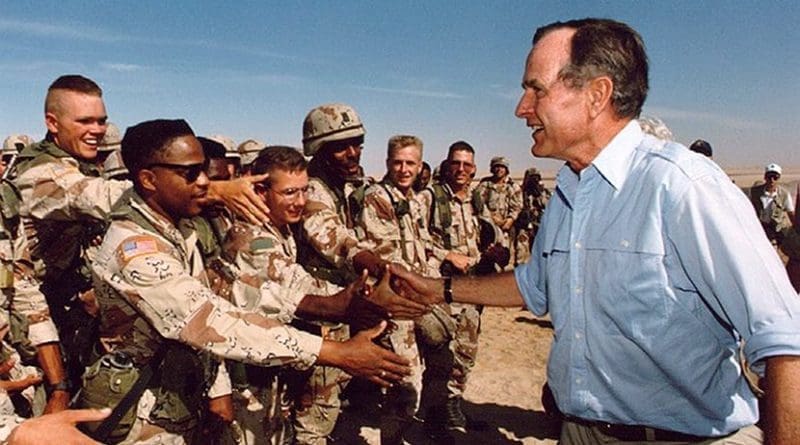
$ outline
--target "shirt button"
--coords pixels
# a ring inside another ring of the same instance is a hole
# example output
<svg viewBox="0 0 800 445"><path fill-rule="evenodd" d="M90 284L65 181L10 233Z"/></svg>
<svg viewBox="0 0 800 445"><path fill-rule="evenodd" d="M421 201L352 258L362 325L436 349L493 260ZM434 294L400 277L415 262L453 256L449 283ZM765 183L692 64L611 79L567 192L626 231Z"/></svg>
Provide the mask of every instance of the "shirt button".
<svg viewBox="0 0 800 445"><path fill-rule="evenodd" d="M628 247L630 244L631 243L627 240L622 240L620 243L621 246L624 247Z"/></svg>
<svg viewBox="0 0 800 445"><path fill-rule="evenodd" d="M580 332L576 332L575 334L575 338L579 340L583 337L582 336Z"/></svg>
<svg viewBox="0 0 800 445"><path fill-rule="evenodd" d="M581 378L576 378L575 381L576 384L581 384L583 383L583 379Z"/></svg>
<svg viewBox="0 0 800 445"><path fill-rule="evenodd" d="M576 241L578 242L575 242L574 246L576 249L580 249L582 246L581 242L580 241Z"/></svg>
<svg viewBox="0 0 800 445"><path fill-rule="evenodd" d="M576 287L574 291L576 292L574 293L578 295L582 294L582 287Z"/></svg>

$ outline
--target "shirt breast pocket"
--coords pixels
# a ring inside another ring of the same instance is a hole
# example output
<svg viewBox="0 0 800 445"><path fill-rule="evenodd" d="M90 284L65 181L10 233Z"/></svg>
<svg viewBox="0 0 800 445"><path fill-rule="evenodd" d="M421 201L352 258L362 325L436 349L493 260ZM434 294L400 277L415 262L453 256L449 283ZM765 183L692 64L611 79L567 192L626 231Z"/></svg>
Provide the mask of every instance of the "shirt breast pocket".
<svg viewBox="0 0 800 445"><path fill-rule="evenodd" d="M600 329L611 334L617 334L632 338L640 337L644 338L654 335L669 327L670 304L666 294L668 280L664 263L665 251L661 237L647 237L646 233L641 238L633 239L604 237L606 239L585 243L584 281L581 285L588 317L594 318L588 323L597 322Z"/></svg>

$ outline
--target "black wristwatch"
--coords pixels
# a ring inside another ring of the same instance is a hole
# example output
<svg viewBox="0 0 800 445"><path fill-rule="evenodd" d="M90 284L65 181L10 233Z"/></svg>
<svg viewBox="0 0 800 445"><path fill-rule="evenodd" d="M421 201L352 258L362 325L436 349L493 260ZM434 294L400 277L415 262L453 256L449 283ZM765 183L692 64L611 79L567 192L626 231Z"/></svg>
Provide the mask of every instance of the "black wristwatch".
<svg viewBox="0 0 800 445"><path fill-rule="evenodd" d="M445 278L444 276L443 297L445 302L449 304L453 302L452 281L452 277L446 276Z"/></svg>
<svg viewBox="0 0 800 445"><path fill-rule="evenodd" d="M62 380L55 383L46 383L45 385L46 393L49 397L49 395L56 391L62 391L70 393L70 383L66 380Z"/></svg>

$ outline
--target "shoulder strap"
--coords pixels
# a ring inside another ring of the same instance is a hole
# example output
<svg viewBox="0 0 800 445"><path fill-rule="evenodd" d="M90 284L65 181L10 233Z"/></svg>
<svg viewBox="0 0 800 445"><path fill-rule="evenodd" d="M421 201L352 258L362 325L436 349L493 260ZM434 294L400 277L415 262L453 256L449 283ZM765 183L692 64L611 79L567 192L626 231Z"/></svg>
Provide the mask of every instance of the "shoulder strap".
<svg viewBox="0 0 800 445"><path fill-rule="evenodd" d="M440 225L436 228L440 231L444 244L444 248L448 250L452 249L452 242L449 231L452 224L452 217L449 202L450 198L445 188L440 184L433 184L432 188L434 197L432 204L429 227L434 227L434 212L438 215Z"/></svg>

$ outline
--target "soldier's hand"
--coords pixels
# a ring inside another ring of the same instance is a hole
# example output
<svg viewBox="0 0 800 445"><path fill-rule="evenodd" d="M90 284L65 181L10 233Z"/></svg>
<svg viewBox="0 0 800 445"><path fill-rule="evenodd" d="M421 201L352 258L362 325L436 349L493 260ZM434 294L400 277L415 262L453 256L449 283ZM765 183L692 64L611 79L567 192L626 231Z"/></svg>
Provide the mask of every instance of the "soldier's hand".
<svg viewBox="0 0 800 445"><path fill-rule="evenodd" d="M461 273L466 273L473 262L471 257L461 254L453 252L449 252L445 258L445 261L450 261Z"/></svg>
<svg viewBox="0 0 800 445"><path fill-rule="evenodd" d="M351 375L365 378L383 387L389 387L394 382L400 381L411 372L408 360L396 354L373 343L373 339L377 338L387 326L386 320L371 329L362 331L350 339L344 342L331 341L325 340L320 353L318 363L324 365L331 365L342 369Z"/></svg>
<svg viewBox="0 0 800 445"><path fill-rule="evenodd" d="M392 281L392 274L387 264L380 280L374 287L368 298L372 302L386 310L388 318L409 320L419 317L430 311L429 307L426 303L413 300L402 296L395 292L391 285ZM403 268L399 264L394 267Z"/></svg>
<svg viewBox="0 0 800 445"><path fill-rule="evenodd" d="M342 291L346 295L349 300L347 311L347 321L355 331L371 328L375 326L388 317L387 311L372 300L372 295L375 291L366 282L368 276L365 269L359 278Z"/></svg>
<svg viewBox="0 0 800 445"><path fill-rule="evenodd" d="M14 429L8 439L8 445L33 445L45 443L54 443L76 445L98 445L100 444L78 430L75 425L80 422L101 421L111 414L111 409L107 408L100 410L93 409L67 410L52 414L48 414L26 420Z"/></svg>
<svg viewBox="0 0 800 445"><path fill-rule="evenodd" d="M411 298L418 302L428 305L436 304L443 302L443 286L442 281L424 277L397 265L390 265L389 270L393 278L393 286L399 293L407 298Z"/></svg>
<svg viewBox="0 0 800 445"><path fill-rule="evenodd" d="M22 391L31 386L38 384L42 382L42 377L39 375L30 375L18 380L4 380L0 381L0 388L8 392L15 392Z"/></svg>
<svg viewBox="0 0 800 445"><path fill-rule="evenodd" d="M232 422L234 419L234 411L232 394L228 394L210 399L208 403L209 411L211 413L222 421L228 423Z"/></svg>
<svg viewBox="0 0 800 445"><path fill-rule="evenodd" d="M502 231L507 232L513 227L514 221L514 220L510 218L506 218L500 227Z"/></svg>
<svg viewBox="0 0 800 445"><path fill-rule="evenodd" d="M268 178L268 174L249 176L227 181L211 181L208 194L208 199L213 202L221 202L233 212L249 221L250 223L259 225L264 224L268 217L269 210L265 203L260 199L253 189L253 184L264 181Z"/></svg>

